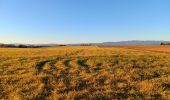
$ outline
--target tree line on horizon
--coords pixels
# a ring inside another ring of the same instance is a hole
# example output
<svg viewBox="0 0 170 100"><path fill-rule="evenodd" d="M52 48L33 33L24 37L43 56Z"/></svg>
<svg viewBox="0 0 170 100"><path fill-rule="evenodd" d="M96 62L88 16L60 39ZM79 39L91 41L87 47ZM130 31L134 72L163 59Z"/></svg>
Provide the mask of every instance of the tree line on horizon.
<svg viewBox="0 0 170 100"><path fill-rule="evenodd" d="M0 48L35 48L48 47L53 46L51 45L33 45L19 44L6 44L0 43ZM94 46L91 44L81 44L78 46ZM55 46L68 46L66 45L52 45Z"/></svg>
<svg viewBox="0 0 170 100"><path fill-rule="evenodd" d="M160 45L170 45L170 43L162 43L164 42L160 43Z"/></svg>
<svg viewBox="0 0 170 100"><path fill-rule="evenodd" d="M30 45L18 44L20 45L10 44L0 44L0 48L34 48L47 47L45 46L40 46Z"/></svg>
<svg viewBox="0 0 170 100"><path fill-rule="evenodd" d="M6 44L0 43L0 48L37 48L46 47L50 47L47 45L32 45L18 44L19 45L15 44ZM81 44L78 46L94 46L91 44ZM165 43L161 42L160 45L170 45L170 43ZM68 46L66 45L56 45L59 46Z"/></svg>

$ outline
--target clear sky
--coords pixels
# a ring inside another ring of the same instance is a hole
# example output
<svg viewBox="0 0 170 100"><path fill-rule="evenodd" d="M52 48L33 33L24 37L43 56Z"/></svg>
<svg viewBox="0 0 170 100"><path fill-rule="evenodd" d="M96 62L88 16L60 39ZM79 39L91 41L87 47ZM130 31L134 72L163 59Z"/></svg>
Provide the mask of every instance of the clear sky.
<svg viewBox="0 0 170 100"><path fill-rule="evenodd" d="M102 42L128 40L170 40L170 0L0 0L0 43L67 43L98 42Z"/></svg>

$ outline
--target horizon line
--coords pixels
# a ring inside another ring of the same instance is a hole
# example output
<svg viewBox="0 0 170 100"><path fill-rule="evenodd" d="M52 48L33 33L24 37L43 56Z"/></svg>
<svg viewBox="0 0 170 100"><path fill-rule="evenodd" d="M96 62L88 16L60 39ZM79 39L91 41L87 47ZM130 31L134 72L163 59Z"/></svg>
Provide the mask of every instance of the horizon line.
<svg viewBox="0 0 170 100"><path fill-rule="evenodd" d="M116 42L121 42L134 41L149 41L147 42L152 41L156 41L154 42L158 41L162 42L160 41L170 42L170 40L121 40L119 41L110 41L96 42L83 42L69 43L56 43L52 42L46 43L32 43L34 42L30 43L18 43L20 42L16 43L10 43L12 42L6 43L0 42L0 44L34 44L32 45L37 44L60 44L58 45L62 44L66 44L64 45L69 44L88 44L99 43L103 43Z"/></svg>

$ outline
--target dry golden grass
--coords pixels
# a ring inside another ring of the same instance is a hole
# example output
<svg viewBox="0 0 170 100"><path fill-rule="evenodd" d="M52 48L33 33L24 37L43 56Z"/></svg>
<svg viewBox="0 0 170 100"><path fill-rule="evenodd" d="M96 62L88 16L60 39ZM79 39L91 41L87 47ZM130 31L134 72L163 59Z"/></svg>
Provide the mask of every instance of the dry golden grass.
<svg viewBox="0 0 170 100"><path fill-rule="evenodd" d="M170 54L166 53L160 53L151 51L147 51L149 46L144 51L140 50L136 50L137 46L129 49L129 47L107 47L103 48L95 46L78 46L76 47L56 47L27 49L7 48L1 48L0 51L0 99L19 100L31 99L36 100L57 100L74 99L78 100L83 99L91 100L95 99L99 99L103 100L108 99L160 99L166 100L170 99Z"/></svg>
<svg viewBox="0 0 170 100"><path fill-rule="evenodd" d="M170 46L168 45L147 45L135 46L131 45L133 46L102 46L102 48L123 48L130 49L139 50L142 51L140 50L145 51L151 51L163 53L170 53Z"/></svg>

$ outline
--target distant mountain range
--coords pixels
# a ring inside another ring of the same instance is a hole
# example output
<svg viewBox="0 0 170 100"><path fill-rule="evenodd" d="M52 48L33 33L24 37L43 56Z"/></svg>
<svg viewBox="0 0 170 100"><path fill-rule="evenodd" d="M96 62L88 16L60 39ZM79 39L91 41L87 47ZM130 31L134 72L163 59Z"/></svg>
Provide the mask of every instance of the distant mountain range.
<svg viewBox="0 0 170 100"><path fill-rule="evenodd" d="M130 41L124 41L114 42L110 42L96 43L84 43L70 44L63 44L65 45L61 44L54 44L56 43L50 44L25 44L23 45L27 45L30 46L28 45L41 46L65 46L63 45L72 46L78 46L82 44L95 45L100 46L104 46L119 45L160 45L162 43L170 43L170 41L143 41L137 40L134 40ZM13 44L16 45L20 45L18 44Z"/></svg>
<svg viewBox="0 0 170 100"><path fill-rule="evenodd" d="M118 45L160 45L162 43L170 43L170 41L143 41L137 40L133 40L131 41L124 41L114 42L110 42L96 43L82 43L84 44L88 44L101 46L105 46ZM69 45L81 45L79 44L66 44Z"/></svg>

